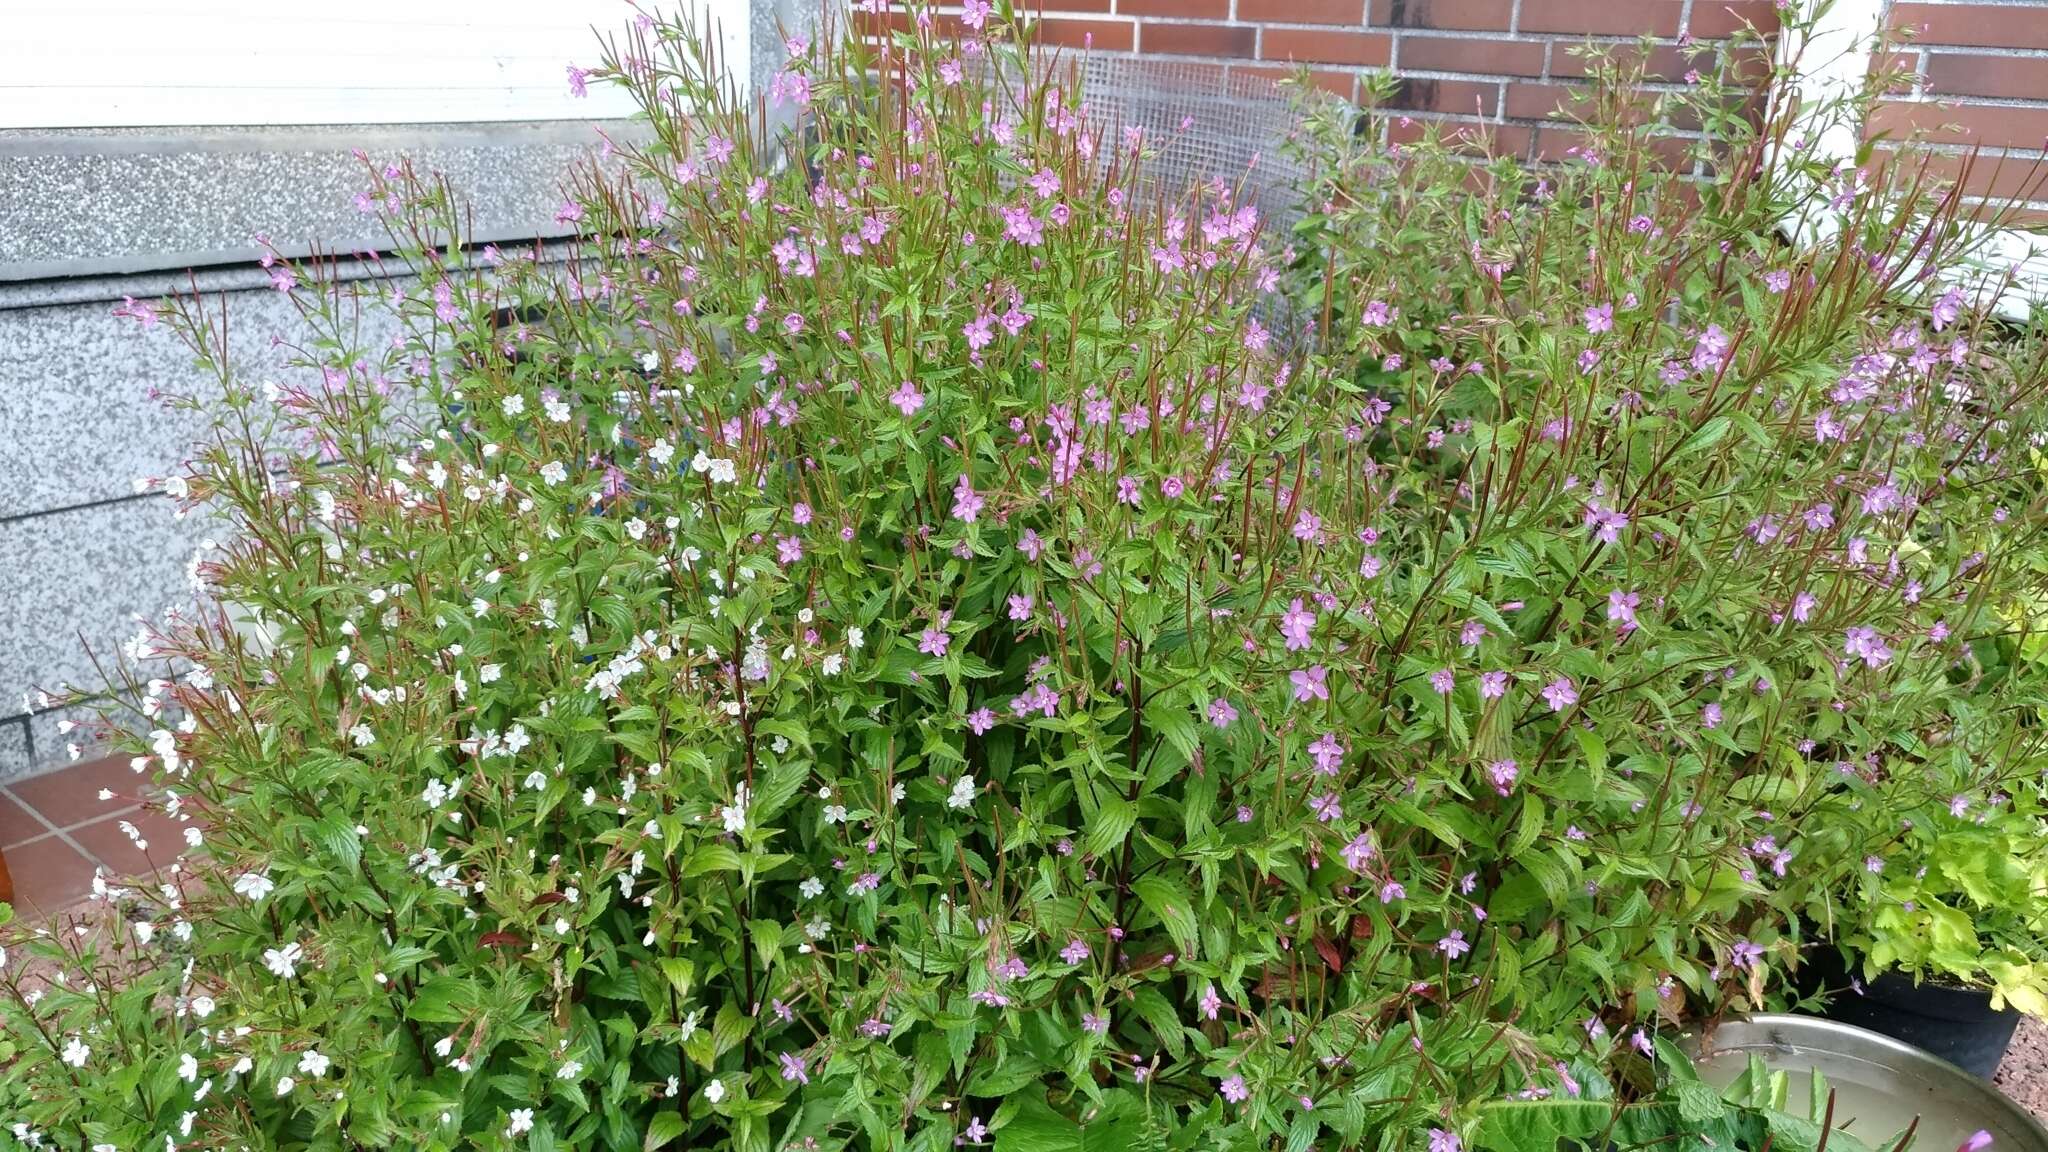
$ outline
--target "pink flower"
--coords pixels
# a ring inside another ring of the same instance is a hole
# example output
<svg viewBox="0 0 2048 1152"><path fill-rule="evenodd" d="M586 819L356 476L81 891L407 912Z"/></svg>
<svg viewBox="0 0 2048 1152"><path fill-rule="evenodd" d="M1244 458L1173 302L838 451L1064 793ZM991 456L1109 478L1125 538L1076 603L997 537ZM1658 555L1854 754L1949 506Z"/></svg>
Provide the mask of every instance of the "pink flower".
<svg viewBox="0 0 2048 1152"><path fill-rule="evenodd" d="M1613 331L1613 304L1602 304L1585 308L1582 314L1586 331L1591 334L1597 334Z"/></svg>
<svg viewBox="0 0 2048 1152"><path fill-rule="evenodd" d="M1024 621L1030 618L1034 603L1033 596L1026 594L1015 594L1009 596L1007 600L1009 620L1018 621Z"/></svg>
<svg viewBox="0 0 2048 1152"><path fill-rule="evenodd" d="M950 643L950 634L940 628L927 628L921 632L918 648L920 652L942 659L947 653Z"/></svg>
<svg viewBox="0 0 2048 1152"><path fill-rule="evenodd" d="M1225 729L1238 718L1238 712L1226 699L1218 698L1209 705L1207 712L1208 719L1214 727L1220 730Z"/></svg>
<svg viewBox="0 0 2048 1152"><path fill-rule="evenodd" d="M1390 904L1399 899L1404 899L1406 895L1405 888L1396 881L1389 879L1382 886L1379 892L1379 897L1383 904Z"/></svg>
<svg viewBox="0 0 2048 1152"><path fill-rule="evenodd" d="M1203 1018L1210 1020L1218 1019L1221 1001L1212 984L1206 982L1198 1000L1198 1008Z"/></svg>
<svg viewBox="0 0 2048 1152"><path fill-rule="evenodd" d="M1446 667L1433 672L1429 679L1432 687L1438 694L1449 694L1455 688L1455 674L1453 669Z"/></svg>
<svg viewBox="0 0 2048 1152"><path fill-rule="evenodd" d="M1628 526L1630 519L1625 513L1603 506L1598 500L1592 500L1585 506L1584 523L1599 542L1609 544L1618 543L1620 531Z"/></svg>
<svg viewBox="0 0 2048 1152"><path fill-rule="evenodd" d="M1242 1076L1232 1075L1221 1082L1220 1091L1226 1101L1233 1103L1240 1103L1249 1098L1248 1086Z"/></svg>
<svg viewBox="0 0 2048 1152"><path fill-rule="evenodd" d="M1553 712L1561 712L1578 702L1579 696L1575 687L1568 678L1560 677L1547 684L1541 693Z"/></svg>
<svg viewBox="0 0 2048 1152"><path fill-rule="evenodd" d="M795 1053L780 1053L779 1060L782 1076L786 1082L809 1083L806 1061Z"/></svg>
<svg viewBox="0 0 2048 1152"><path fill-rule="evenodd" d="M1341 800L1333 793L1325 793L1310 799L1310 807L1320 822L1333 823L1342 819Z"/></svg>
<svg viewBox="0 0 2048 1152"><path fill-rule="evenodd" d="M963 473L959 477L954 490L954 502L951 515L966 523L974 523L985 503L984 498L975 492L967 475Z"/></svg>
<svg viewBox="0 0 2048 1152"><path fill-rule="evenodd" d="M1491 671L1480 674L1480 692L1483 699L1497 699L1505 695L1509 680L1508 673L1501 671Z"/></svg>
<svg viewBox="0 0 2048 1152"><path fill-rule="evenodd" d="M1333 776L1337 774L1341 766L1345 750L1332 733L1326 732L1308 746L1307 750L1313 759L1315 771L1320 775Z"/></svg>
<svg viewBox="0 0 2048 1152"><path fill-rule="evenodd" d="M889 398L889 402L893 405L907 418L914 415L925 404L925 398L921 391L917 390L912 382L905 380Z"/></svg>
<svg viewBox="0 0 2048 1152"><path fill-rule="evenodd" d="M576 98L583 98L587 96L587 83L588 71L572 64L567 66L568 83L571 94Z"/></svg>
<svg viewBox="0 0 2048 1152"><path fill-rule="evenodd" d="M1471 951L1471 946L1465 939L1462 930L1453 930L1437 942L1437 949L1445 954L1449 959L1456 959Z"/></svg>
<svg viewBox="0 0 2048 1152"><path fill-rule="evenodd" d="M1635 611L1640 601L1640 593L1614 590L1609 592L1606 613L1606 619L1621 626L1620 630L1625 634L1633 630L1636 625Z"/></svg>
<svg viewBox="0 0 2048 1152"><path fill-rule="evenodd" d="M992 710L986 707L982 707L968 714L967 721L970 730L977 736L984 734L995 726L996 720L995 715Z"/></svg>
<svg viewBox="0 0 2048 1152"><path fill-rule="evenodd" d="M1718 727L1723 718L1723 710L1721 704L1709 702L1702 709L1701 723L1704 728L1712 729Z"/></svg>
<svg viewBox="0 0 2048 1152"><path fill-rule="evenodd" d="M1376 856L1376 848L1369 832L1361 832L1340 850L1340 857L1353 872L1364 873L1367 864Z"/></svg>
<svg viewBox="0 0 2048 1152"><path fill-rule="evenodd" d="M1861 657L1868 668L1880 667L1889 661L1893 654L1875 629L1867 627L1851 627L1845 633L1845 654L1852 657Z"/></svg>
<svg viewBox="0 0 2048 1152"><path fill-rule="evenodd" d="M1281 630L1285 639L1285 646L1288 652L1308 648L1311 643L1310 633L1317 619L1315 614L1305 609L1303 600L1298 597L1292 599L1281 619Z"/></svg>
<svg viewBox="0 0 2048 1152"><path fill-rule="evenodd" d="M1312 699L1329 700L1326 668L1320 665L1316 665L1304 670L1296 670L1290 673L1290 678L1294 691L1294 699L1298 702L1305 702Z"/></svg>
<svg viewBox="0 0 2048 1152"><path fill-rule="evenodd" d="M1088 958L1090 951L1085 942L1077 938L1071 940L1061 950L1059 954L1062 960L1071 965L1078 964Z"/></svg>
<svg viewBox="0 0 2048 1152"><path fill-rule="evenodd" d="M1504 759L1489 763L1487 771L1490 779L1499 795L1505 796L1509 795L1518 778L1519 770L1517 762L1512 759Z"/></svg>
<svg viewBox="0 0 2048 1152"><path fill-rule="evenodd" d="M1455 1132L1433 1127L1428 1134L1428 1152L1463 1152L1462 1140Z"/></svg>

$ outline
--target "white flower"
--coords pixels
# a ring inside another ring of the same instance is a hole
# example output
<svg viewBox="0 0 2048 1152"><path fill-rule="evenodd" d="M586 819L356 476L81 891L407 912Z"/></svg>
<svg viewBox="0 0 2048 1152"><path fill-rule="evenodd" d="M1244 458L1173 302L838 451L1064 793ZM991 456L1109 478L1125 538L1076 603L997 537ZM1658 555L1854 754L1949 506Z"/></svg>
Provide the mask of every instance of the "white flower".
<svg viewBox="0 0 2048 1152"><path fill-rule="evenodd" d="M523 725L514 723L507 731L504 738L504 747L509 754L516 756L531 743L531 737Z"/></svg>
<svg viewBox="0 0 2048 1152"><path fill-rule="evenodd" d="M541 468L539 473L544 482L551 487L565 482L567 475L566 467L559 461L550 461Z"/></svg>
<svg viewBox="0 0 2048 1152"><path fill-rule="evenodd" d="M438 810L450 797L452 793L448 786L440 779L433 779L422 793L422 800L432 809Z"/></svg>
<svg viewBox="0 0 2048 1152"><path fill-rule="evenodd" d="M858 650L864 647L864 630L859 627L852 627L847 630L847 642L851 649Z"/></svg>
<svg viewBox="0 0 2048 1152"><path fill-rule="evenodd" d="M275 889L275 883L269 879L266 873L243 873L234 882L232 891L254 903L259 903Z"/></svg>
<svg viewBox="0 0 2048 1152"><path fill-rule="evenodd" d="M555 1075L558 1080L567 1081L574 1081L581 1075L584 1066L579 1062L572 1059L563 1063L558 1069Z"/></svg>
<svg viewBox="0 0 2048 1152"><path fill-rule="evenodd" d="M665 467L673 458L675 451L674 446L664 438L657 438L648 450L648 454L657 464Z"/></svg>
<svg viewBox="0 0 2048 1152"><path fill-rule="evenodd" d="M72 1035L61 1052L61 1058L64 1063L76 1068L83 1068L88 1060L91 1050L78 1035Z"/></svg>
<svg viewBox="0 0 2048 1152"><path fill-rule="evenodd" d="M746 807L748 799L748 790L745 782L737 786L734 803L725 807L723 811L723 827L726 832L736 834L743 832L746 822Z"/></svg>
<svg viewBox="0 0 2048 1152"><path fill-rule="evenodd" d="M297 965L304 955L300 943L292 942L279 949L266 949L263 956L266 968L281 979L291 979L296 975Z"/></svg>
<svg viewBox="0 0 2048 1152"><path fill-rule="evenodd" d="M829 825L844 823L848 817L847 809L842 805L833 804L825 807L823 811L823 819Z"/></svg>
<svg viewBox="0 0 2048 1152"><path fill-rule="evenodd" d="M801 896L807 899L816 898L824 892L824 886L821 880L814 876L805 878L800 884L799 889Z"/></svg>
<svg viewBox="0 0 2048 1152"><path fill-rule="evenodd" d="M977 789L972 774L966 774L956 780L947 799L947 806L952 809L961 810L969 808L973 802Z"/></svg>
<svg viewBox="0 0 2048 1152"><path fill-rule="evenodd" d="M660 367L660 355L654 351L645 351L639 357L639 363L643 371L650 373L658 371Z"/></svg>
<svg viewBox="0 0 2048 1152"><path fill-rule="evenodd" d="M331 1059L316 1049L312 1049L302 1054L297 1066L299 1072L313 1078L323 1077L331 1066Z"/></svg>
<svg viewBox="0 0 2048 1152"><path fill-rule="evenodd" d="M434 1051L438 1058L446 1059L451 1052L454 1040L454 1036L444 1036L433 1045Z"/></svg>
<svg viewBox="0 0 2048 1152"><path fill-rule="evenodd" d="M180 1055L178 1071L179 1077L189 1083L195 1083L198 1077L199 1067L197 1060L193 1055L188 1053Z"/></svg>
<svg viewBox="0 0 2048 1152"><path fill-rule="evenodd" d="M643 540L648 529L647 522L635 517L629 519L624 526L629 537L636 542Z"/></svg>
<svg viewBox="0 0 2048 1152"><path fill-rule="evenodd" d="M828 676L837 676L842 672L844 665L844 657L839 653L835 652L827 654L822 663L822 672Z"/></svg>
<svg viewBox="0 0 2048 1152"><path fill-rule="evenodd" d="M571 409L565 401L557 397L548 397L543 399L543 405L546 416L551 421L558 424L570 422L571 414Z"/></svg>
<svg viewBox="0 0 2048 1152"><path fill-rule="evenodd" d="M703 1090L704 1097L713 1104L719 1103L726 1096L726 1090L721 1080L715 1079L708 1081Z"/></svg>
<svg viewBox="0 0 2048 1152"><path fill-rule="evenodd" d="M210 996L200 995L192 999L189 1006L193 1015L201 1019L209 1017L215 1009L215 1002Z"/></svg>
<svg viewBox="0 0 2048 1152"><path fill-rule="evenodd" d="M536 770L529 773L523 780L523 786L534 791L541 791L546 788L548 781L547 777L543 772Z"/></svg>
<svg viewBox="0 0 2048 1152"><path fill-rule="evenodd" d="M478 671L478 683L483 684L495 683L502 675L502 664L493 663L482 665Z"/></svg>
<svg viewBox="0 0 2048 1152"><path fill-rule="evenodd" d="M290 1075L280 1077L276 1086L276 1095L280 1097L289 1095L294 1089L296 1082Z"/></svg>
<svg viewBox="0 0 2048 1152"><path fill-rule="evenodd" d="M534 1125L534 1113L532 1109L514 1109L510 1112L508 1125L505 1131L506 1137L517 1137L531 1130Z"/></svg>
<svg viewBox="0 0 2048 1152"><path fill-rule="evenodd" d="M375 743L375 735L367 724L359 723L350 728L349 735L355 747L368 747Z"/></svg>
<svg viewBox="0 0 2048 1152"><path fill-rule="evenodd" d="M522 414L525 409L524 397L516 393L504 397L501 402L501 409L506 417L516 417Z"/></svg>

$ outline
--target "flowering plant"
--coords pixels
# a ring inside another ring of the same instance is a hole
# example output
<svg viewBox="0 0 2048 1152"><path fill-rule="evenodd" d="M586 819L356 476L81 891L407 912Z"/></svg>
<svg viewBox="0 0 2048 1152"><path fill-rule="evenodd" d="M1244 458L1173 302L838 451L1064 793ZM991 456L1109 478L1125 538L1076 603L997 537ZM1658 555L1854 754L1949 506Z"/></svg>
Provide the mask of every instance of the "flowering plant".
<svg viewBox="0 0 2048 1152"><path fill-rule="evenodd" d="M1375 399L1384 436L1405 450L1434 487L1476 507L1453 546L1492 558L1497 580L1543 624L1532 632L1620 698L1574 712L1574 737L1639 783L1582 798L1645 811L1637 787L1678 808L1683 837L1659 842L1660 816L1601 844L1608 875L1633 879L1565 913L1588 940L1642 932L1634 911L1675 886L1690 893L1666 915L1722 941L1714 976L1754 967L1738 1005L1770 994L1763 965L1793 961L1801 937L1827 936L1868 963L1989 985L2002 997L2039 1012L2038 924L2048 907L2039 869L2042 548L2038 410L2048 371L2038 337L2003 332L1972 306L2010 282L1964 275L1983 232L1910 150L1829 164L1813 150L1834 124L1858 125L1892 77L1874 73L1863 91L1819 106L1788 91L1790 66L1766 82L1759 122L1754 91L1729 83L1753 47L1740 38L1697 56L1683 88L1648 84L1643 67L1594 54L1589 88L1567 102L1577 141L1552 167L1467 159L1486 142L1431 134L1404 147L1353 130L1352 110L1325 102L1306 134L1320 171L1294 274L1298 293L1340 370ZM1560 553L1551 539L1515 544L1517 525L1582 510L1585 543ZM1638 983L1682 968L1623 945ZM1788 250L1777 239L1787 221L1816 248ZM1517 756L1520 792L1547 792ZM1951 903L1983 912L1979 931ZM1789 12L1787 36L1809 28Z"/></svg>
<svg viewBox="0 0 2048 1152"><path fill-rule="evenodd" d="M63 980L0 970L20 1131L67 1147L914 1148L1226 1147L1478 1139L1480 1100L1584 1097L1614 1073L1644 1090L1657 1029L1687 1003L1753 1005L1793 937L1777 888L1798 853L1752 789L1765 765L1861 757L1934 721L1982 605L1957 596L2013 566L1958 556L1955 532L2019 482L2005 471L2033 374L1984 401L1944 389L1970 357L1969 330L1903 270L1945 252L1947 225L1900 239L1873 197L1837 182L1838 248L1785 258L1733 231L1768 167L1735 164L1697 201L1645 164L1652 140L1618 128L1557 177L1506 168L1469 200L1444 194L1470 171L1431 146L1376 160L1424 188L1327 212L1300 240L1322 342L1281 339L1283 267L1254 210L1217 186L1164 197L1144 179L1147 139L1093 118L1071 81L1029 59L1027 27L970 0L958 41L910 24L797 44L768 96L796 109L798 132L764 133L692 28L640 22L589 78L626 85L647 112L652 141L584 171L561 215L585 233L564 255L466 250L461 207L403 166L372 170L366 192L413 287L389 299L314 262L274 264L316 331L292 379L252 385L225 358L225 314L189 298L153 308L219 378L217 435L172 484L234 531L194 569L229 610L176 620L135 645L148 729L134 747L198 848L136 886L102 886L102 931L32 939ZM1424 252L1372 250L1387 204L1461 241ZM360 340L363 309L388 302L403 330L388 344Z"/></svg>

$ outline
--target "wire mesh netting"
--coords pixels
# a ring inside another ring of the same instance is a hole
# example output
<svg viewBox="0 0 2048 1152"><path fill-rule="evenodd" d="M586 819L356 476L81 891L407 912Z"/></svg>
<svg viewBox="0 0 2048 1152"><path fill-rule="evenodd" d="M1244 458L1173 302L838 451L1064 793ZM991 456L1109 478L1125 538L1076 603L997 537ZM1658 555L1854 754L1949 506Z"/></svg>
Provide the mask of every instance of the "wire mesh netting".
<svg viewBox="0 0 2048 1152"><path fill-rule="evenodd" d="M1269 77L1229 71L1218 65L1145 58L1091 51L1041 52L1032 57L1034 65L1063 87L1077 81L1086 120L1099 137L1097 160L1106 166L1116 155L1128 156L1130 133L1139 133L1146 157L1141 175L1150 192L1172 200L1198 184L1218 182L1230 190L1232 201L1257 205L1269 231L1291 224L1303 174L1302 164L1283 146L1300 119L1292 93Z"/></svg>

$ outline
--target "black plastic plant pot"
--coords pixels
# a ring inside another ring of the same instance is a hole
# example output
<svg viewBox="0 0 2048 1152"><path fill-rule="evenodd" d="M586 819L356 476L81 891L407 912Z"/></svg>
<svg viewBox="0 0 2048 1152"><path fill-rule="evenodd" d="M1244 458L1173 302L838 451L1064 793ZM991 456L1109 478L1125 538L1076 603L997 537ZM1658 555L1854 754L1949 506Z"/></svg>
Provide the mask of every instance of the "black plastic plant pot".
<svg viewBox="0 0 2048 1152"><path fill-rule="evenodd" d="M1988 992L1924 982L1917 985L1904 975L1889 971L1861 985L1861 992L1851 986L1849 975L1831 949L1824 949L1810 960L1812 975L1832 993L1824 1014L1827 1018L1880 1033L1922 1049L1982 1079L1990 1080L2003 1058L2021 1016L2016 1010L1993 1010Z"/></svg>

